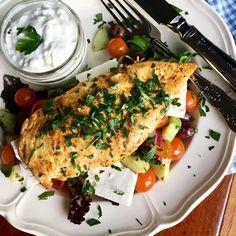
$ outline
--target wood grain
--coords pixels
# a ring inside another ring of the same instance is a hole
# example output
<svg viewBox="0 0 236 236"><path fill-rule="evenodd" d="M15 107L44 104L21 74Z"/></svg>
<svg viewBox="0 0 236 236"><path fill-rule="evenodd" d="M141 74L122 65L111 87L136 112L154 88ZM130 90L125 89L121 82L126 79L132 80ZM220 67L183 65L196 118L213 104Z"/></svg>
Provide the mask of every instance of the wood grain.
<svg viewBox="0 0 236 236"><path fill-rule="evenodd" d="M235 236L236 234L236 176L234 175L233 181L228 201L227 206L225 213L222 227L220 236Z"/></svg>
<svg viewBox="0 0 236 236"><path fill-rule="evenodd" d="M190 214L187 218L177 225L171 228L165 230L157 234L156 236L182 236L186 235L187 236L218 236L220 232L227 201L229 194L233 177L234 176L230 175L225 177L219 186L196 208Z"/></svg>
<svg viewBox="0 0 236 236"><path fill-rule="evenodd" d="M177 225L171 228L165 230L157 234L156 236L220 236L220 229L222 228L222 236L235 236L236 229L235 226L236 212L235 204L230 203L236 203L236 177L233 186L234 189L230 192L231 185L233 177L234 176L230 175L225 177L221 183L213 193L209 196L183 221ZM20 231L9 225L3 217L0 217L0 236L31 236L31 235ZM227 202L229 203L228 210L228 216L226 213L226 218L223 227L222 226L223 218L226 207ZM228 202L229 193L232 198Z"/></svg>

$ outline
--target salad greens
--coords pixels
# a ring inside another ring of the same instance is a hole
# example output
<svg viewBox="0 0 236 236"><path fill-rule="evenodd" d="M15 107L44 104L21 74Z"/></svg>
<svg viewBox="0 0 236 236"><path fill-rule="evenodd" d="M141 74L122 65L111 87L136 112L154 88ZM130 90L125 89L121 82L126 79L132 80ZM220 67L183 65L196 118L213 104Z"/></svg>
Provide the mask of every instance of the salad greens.
<svg viewBox="0 0 236 236"><path fill-rule="evenodd" d="M41 200L47 200L49 197L54 196L55 191L46 191L44 192L38 196L38 199Z"/></svg>

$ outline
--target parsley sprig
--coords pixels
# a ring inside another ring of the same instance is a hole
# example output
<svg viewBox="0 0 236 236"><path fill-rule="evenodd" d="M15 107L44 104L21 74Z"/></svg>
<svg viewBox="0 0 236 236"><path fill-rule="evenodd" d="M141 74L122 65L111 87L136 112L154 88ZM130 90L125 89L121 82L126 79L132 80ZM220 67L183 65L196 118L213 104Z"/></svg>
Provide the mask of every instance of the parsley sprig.
<svg viewBox="0 0 236 236"><path fill-rule="evenodd" d="M34 27L30 25L26 26L28 27L21 27L17 28L17 35L24 34L25 37L23 38L18 39L16 46L16 51L18 51L26 55L30 54L37 49L39 45L43 42L43 37L42 37L39 35Z"/></svg>

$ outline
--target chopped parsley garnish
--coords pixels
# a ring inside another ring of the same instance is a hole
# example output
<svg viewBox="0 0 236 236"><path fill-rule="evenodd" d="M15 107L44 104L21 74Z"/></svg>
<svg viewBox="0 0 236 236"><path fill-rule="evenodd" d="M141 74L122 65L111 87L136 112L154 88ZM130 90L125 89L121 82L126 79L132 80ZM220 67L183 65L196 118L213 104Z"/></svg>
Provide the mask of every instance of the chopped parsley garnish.
<svg viewBox="0 0 236 236"><path fill-rule="evenodd" d="M211 129L210 128L209 133L210 137L216 141L218 142L220 139L221 134L218 132Z"/></svg>
<svg viewBox="0 0 236 236"><path fill-rule="evenodd" d="M174 98L174 100L173 98L171 103L173 106L177 106L177 107L181 106L181 103L179 102L179 98Z"/></svg>
<svg viewBox="0 0 236 236"><path fill-rule="evenodd" d="M152 164L158 164L157 161L158 163L158 159L156 158L155 157L155 153L156 153L158 148L156 147L158 146L154 146L150 149L152 150L144 150L138 153L138 156L143 160Z"/></svg>
<svg viewBox="0 0 236 236"><path fill-rule="evenodd" d="M91 105L94 99L94 96L90 95L89 94L86 98L85 104L88 106Z"/></svg>
<svg viewBox="0 0 236 236"><path fill-rule="evenodd" d="M214 148L216 147L214 146L209 146L208 148L210 151Z"/></svg>
<svg viewBox="0 0 236 236"><path fill-rule="evenodd" d="M27 189L25 186L20 189L21 192L25 192Z"/></svg>
<svg viewBox="0 0 236 236"><path fill-rule="evenodd" d="M0 167L1 172L3 173L5 177L9 177L11 174L12 170L12 166L9 166L1 164Z"/></svg>
<svg viewBox="0 0 236 236"><path fill-rule="evenodd" d="M93 218L86 220L86 222L89 226L93 226L102 223L98 220L100 217L101 219L102 213L102 209L100 205L99 204L97 208L98 212L98 218L96 219L94 218Z"/></svg>
<svg viewBox="0 0 236 236"><path fill-rule="evenodd" d="M181 13L183 10L180 8L176 6L171 4L171 5L175 10L176 11L179 13Z"/></svg>
<svg viewBox="0 0 236 236"><path fill-rule="evenodd" d="M60 167L60 173L64 176L66 176L66 170L67 168L66 167L62 167L61 169Z"/></svg>
<svg viewBox="0 0 236 236"><path fill-rule="evenodd" d="M139 129L144 130L144 129L148 129L148 127L144 125L139 125Z"/></svg>
<svg viewBox="0 0 236 236"><path fill-rule="evenodd" d="M45 124L40 133L42 135L61 129L65 133L65 145L68 147L72 146L72 139L78 137L82 137L84 140L88 138L90 142L86 148L93 144L98 149L104 150L112 147L110 144L113 136L120 132L121 132L126 139L129 135L128 127L131 125L137 125L138 117L142 116L144 117L149 110L154 108L158 105L164 105L163 112L166 112L166 108L171 104L179 106L178 99L172 99L163 91L162 86L155 72L154 66L153 69L152 77L146 82L141 81L137 77L132 78L133 86L130 92L130 95L118 94L110 93L109 89L105 88L100 88L96 86L92 87L92 92L83 99L78 99L78 105L83 106L78 109L70 107L63 107L52 100L50 100L42 106L44 114L48 115L48 120ZM88 107L88 115L82 115L81 112L82 107ZM71 157L71 162L74 167L75 153ZM146 129L147 127L139 123L139 129ZM110 81L110 89L114 88L115 84ZM126 147L126 141L124 141L124 147ZM149 154L147 158L150 162Z"/></svg>
<svg viewBox="0 0 236 236"><path fill-rule="evenodd" d="M30 54L37 49L39 45L43 42L43 38L39 35L34 27L30 25L26 26L28 27L21 27L17 28L17 35L24 34L25 37L23 38L18 39L16 46L16 51L18 51L24 54L25 55Z"/></svg>
<svg viewBox="0 0 236 236"><path fill-rule="evenodd" d="M71 152L70 155L71 163L73 167L76 167L76 164L75 160L78 156L78 153L76 152Z"/></svg>
<svg viewBox="0 0 236 236"><path fill-rule="evenodd" d="M87 220L86 219L86 223L90 226L94 226L97 225L101 223L99 220L92 218Z"/></svg>
<svg viewBox="0 0 236 236"><path fill-rule="evenodd" d="M112 168L118 171L121 171L121 168L117 166L113 165L111 165L111 169Z"/></svg>
<svg viewBox="0 0 236 236"><path fill-rule="evenodd" d="M128 138L129 134L129 130L125 127L123 129L123 134L125 138Z"/></svg>
<svg viewBox="0 0 236 236"><path fill-rule="evenodd" d="M87 180L85 184L84 185L82 192L85 193L87 193L93 195L95 194L95 189L93 185Z"/></svg>
<svg viewBox="0 0 236 236"><path fill-rule="evenodd" d="M155 136L150 136L146 139L145 143L148 145L154 144L155 140Z"/></svg>
<svg viewBox="0 0 236 236"><path fill-rule="evenodd" d="M115 190L114 193L118 195L124 195L124 192L122 191Z"/></svg>
<svg viewBox="0 0 236 236"><path fill-rule="evenodd" d="M102 209L100 205L99 204L97 208L98 212L98 220L102 215Z"/></svg>
<svg viewBox="0 0 236 236"><path fill-rule="evenodd" d="M96 148L98 149L100 149L104 150L109 148L111 146L109 144L103 143L98 143L100 142L96 143Z"/></svg>
<svg viewBox="0 0 236 236"><path fill-rule="evenodd" d="M143 225L137 217L136 220L141 226Z"/></svg>
<svg viewBox="0 0 236 236"><path fill-rule="evenodd" d="M94 177L96 182L98 182L100 179L99 175L95 175Z"/></svg>
<svg viewBox="0 0 236 236"><path fill-rule="evenodd" d="M49 197L54 196L55 191L46 191L44 192L38 196L38 199L41 200L47 200Z"/></svg>
<svg viewBox="0 0 236 236"><path fill-rule="evenodd" d="M199 113L201 117L206 117L206 113L210 111L209 107L206 105L206 99L200 92L198 95L198 107Z"/></svg>
<svg viewBox="0 0 236 236"><path fill-rule="evenodd" d="M55 101L51 100L48 100L47 102L42 105L42 110L44 114L54 114L56 110L56 105Z"/></svg>
<svg viewBox="0 0 236 236"><path fill-rule="evenodd" d="M99 23L98 28L102 28L106 23L107 22L103 20L103 16L102 13L97 13L94 18L93 21L94 25L95 24Z"/></svg>

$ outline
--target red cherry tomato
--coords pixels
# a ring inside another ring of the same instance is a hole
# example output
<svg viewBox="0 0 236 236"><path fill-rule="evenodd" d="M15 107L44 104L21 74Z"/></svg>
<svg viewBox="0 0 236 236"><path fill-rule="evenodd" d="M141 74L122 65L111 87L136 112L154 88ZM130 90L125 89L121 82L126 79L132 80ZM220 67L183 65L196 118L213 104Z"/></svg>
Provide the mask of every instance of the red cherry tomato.
<svg viewBox="0 0 236 236"><path fill-rule="evenodd" d="M53 184L52 187L55 189L59 190L64 188L66 181L58 180L59 179L54 179L52 180Z"/></svg>
<svg viewBox="0 0 236 236"><path fill-rule="evenodd" d="M19 127L21 127L23 123L30 115L30 110L23 110L19 112L16 117L16 122Z"/></svg>
<svg viewBox="0 0 236 236"><path fill-rule="evenodd" d="M3 164L6 165L10 166L14 165L15 161L16 163L16 158L15 153L11 144L9 144L11 143L7 144L4 148L2 152L1 159Z"/></svg>
<svg viewBox="0 0 236 236"><path fill-rule="evenodd" d="M173 150L173 154L171 155L171 159L174 161L176 161L180 159L181 159L185 152L185 146L183 142L180 138L176 137L172 140L171 145Z"/></svg>
<svg viewBox="0 0 236 236"><path fill-rule="evenodd" d="M40 99L42 100L38 100L33 106L31 110L31 113L33 113L42 107L47 101L46 99Z"/></svg>
<svg viewBox="0 0 236 236"><path fill-rule="evenodd" d="M198 100L196 95L192 90L188 89L187 91L186 100L186 110L188 111L192 111L195 107L196 109L197 103L198 105Z"/></svg>
<svg viewBox="0 0 236 236"><path fill-rule="evenodd" d="M118 58L127 54L128 52L128 48L127 44L122 38L116 37L112 39L108 42L108 46L107 46L109 54L113 57L116 58Z"/></svg>
<svg viewBox="0 0 236 236"><path fill-rule="evenodd" d="M29 109L35 104L36 100L36 93L33 89L29 88L20 88L15 94L14 98L16 105L20 107L21 108L25 109Z"/></svg>
<svg viewBox="0 0 236 236"><path fill-rule="evenodd" d="M154 172L150 167L149 169L146 173L142 174L138 174L138 177L135 189L138 192L145 192L151 189L155 183L156 181L156 176Z"/></svg>
<svg viewBox="0 0 236 236"><path fill-rule="evenodd" d="M161 140L160 146L159 146L157 151L156 154L158 157L163 158L170 158L173 154L173 149L171 143L167 141Z"/></svg>

